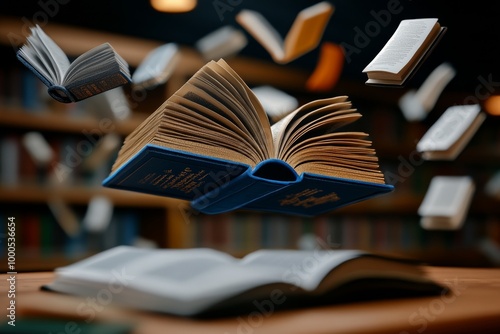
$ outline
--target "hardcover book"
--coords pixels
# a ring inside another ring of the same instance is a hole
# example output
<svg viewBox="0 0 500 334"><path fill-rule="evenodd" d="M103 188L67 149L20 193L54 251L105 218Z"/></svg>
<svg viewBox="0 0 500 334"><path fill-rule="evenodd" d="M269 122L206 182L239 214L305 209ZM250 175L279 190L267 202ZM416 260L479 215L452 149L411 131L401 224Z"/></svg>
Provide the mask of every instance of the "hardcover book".
<svg viewBox="0 0 500 334"><path fill-rule="evenodd" d="M296 109L271 127L267 115L253 92L224 60L210 62L203 67L133 132L127 136L109 175L103 182L104 186L190 200L193 208L202 212L212 214L238 209L268 211L310 216L327 212L342 206L392 191L394 187L385 183L384 176L379 168L377 156L366 133L354 131L340 131L341 127L353 122L361 117L346 96L341 96L313 101Z"/></svg>
<svg viewBox="0 0 500 334"><path fill-rule="evenodd" d="M366 84L373 85L389 85L402 86L413 75L418 68L429 55L442 37L446 30L446 27L442 27L436 18L430 18L426 19L420 19L402 20L395 32L383 48L369 64L364 68L363 73L366 73L368 77Z"/></svg>
<svg viewBox="0 0 500 334"><path fill-rule="evenodd" d="M443 294L446 290L426 276L424 271L415 263L353 250L258 250L240 259L216 250L205 248L181 249L144 249L126 246L118 246L68 266L56 269L56 278L46 289L62 293L84 296L97 296L101 290L111 286L119 286L119 293L113 294L112 302L129 307L184 316L225 316L264 309L273 310L363 299Z"/></svg>
<svg viewBox="0 0 500 334"><path fill-rule="evenodd" d="M475 190L475 185L473 179L469 176L435 176L432 179L426 194L417 212L421 217L421 226L426 229L451 230L455 230L461 228L466 218Z"/></svg>
<svg viewBox="0 0 500 334"><path fill-rule="evenodd" d="M334 11L334 6L329 3L324 1L311 6L300 11L296 17L289 31L284 39L280 35L276 29L258 12L251 10L245 9L239 12L236 17L236 21L248 31L269 53L276 63L285 64L294 60L317 47L324 33L324 31Z"/></svg>
<svg viewBox="0 0 500 334"><path fill-rule="evenodd" d="M56 101L67 103L79 101L131 82L129 70L127 62L107 43L102 44L82 54L71 63L64 51L37 25L31 28L31 33L26 42L17 52L17 58L41 80L48 88L48 92Z"/></svg>
<svg viewBox="0 0 500 334"><path fill-rule="evenodd" d="M421 153L423 158L427 160L455 160L464 149L486 118L486 114L481 111L480 105L476 104L472 105L457 105L449 107L431 127L427 131L417 144L417 151Z"/></svg>

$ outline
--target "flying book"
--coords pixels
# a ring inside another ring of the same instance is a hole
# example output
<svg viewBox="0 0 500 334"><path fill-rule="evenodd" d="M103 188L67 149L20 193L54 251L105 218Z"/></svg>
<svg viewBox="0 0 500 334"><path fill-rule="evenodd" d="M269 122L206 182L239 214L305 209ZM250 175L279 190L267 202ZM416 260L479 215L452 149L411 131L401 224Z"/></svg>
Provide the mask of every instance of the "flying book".
<svg viewBox="0 0 500 334"><path fill-rule="evenodd" d="M93 296L110 286L117 287L112 299L116 304L144 310L186 316L226 316L260 310L266 311L301 306L328 304L362 299L441 294L444 288L432 281L416 263L354 250L259 250L239 259L222 252L208 248L180 249L144 249L127 246L118 246L68 266L55 269L55 280L43 288L49 290L72 295Z"/></svg>
<svg viewBox="0 0 500 334"><path fill-rule="evenodd" d="M322 37L325 29L335 8L329 2L321 2L299 12L287 35L284 40L276 30L261 14L255 11L245 9L239 12L236 17L236 21L246 29L269 53L276 63L284 64L289 62L316 48Z"/></svg>
<svg viewBox="0 0 500 334"><path fill-rule="evenodd" d="M468 176L435 176L432 179L428 190L417 212L421 217L421 226L426 229L433 230L453 230L461 228L465 220L474 193L475 187L473 180Z"/></svg>
<svg viewBox="0 0 500 334"><path fill-rule="evenodd" d="M131 82L129 70L127 62L107 43L102 44L82 54L71 63L62 49L37 25L31 28L31 33L26 42L17 52L17 58L39 78L48 88L48 92L55 100L66 103L76 102Z"/></svg>
<svg viewBox="0 0 500 334"><path fill-rule="evenodd" d="M238 209L269 211L303 215L316 215L393 190L393 186L385 183L383 173L379 170L378 159L366 133L336 131L341 127L355 121L361 117L345 96L313 101L295 110L271 127L267 116L254 93L223 59L206 64L160 107L126 138L109 175L103 182L104 186L190 200L193 208L204 213L218 213Z"/></svg>
<svg viewBox="0 0 500 334"><path fill-rule="evenodd" d="M315 68L307 80L305 85L307 90L311 92L326 92L332 90L340 78L344 64L345 55L343 49L340 45L330 42L323 42L321 48L320 54Z"/></svg>
<svg viewBox="0 0 500 334"><path fill-rule="evenodd" d="M382 85L403 85L424 61L441 38L447 27L441 27L436 18L429 18L427 19L418 19L402 20L395 32L386 44L373 60L364 68L363 73L366 73L368 77L366 84Z"/></svg>
<svg viewBox="0 0 500 334"><path fill-rule="evenodd" d="M198 40L195 44L196 49L201 53L205 60L214 60L222 58L227 58L237 54L247 45L247 39L244 33L240 30L234 28L234 27L227 25L215 30Z"/></svg>
<svg viewBox="0 0 500 334"><path fill-rule="evenodd" d="M487 116L482 112L479 105L462 105L449 107L429 129L420 140L417 144L417 151L422 153L422 157L427 160L454 160L463 150L472 137L477 131Z"/></svg>
<svg viewBox="0 0 500 334"><path fill-rule="evenodd" d="M298 100L294 97L274 87L267 85L264 85L252 88L253 93L256 95L264 110L270 119L273 123L278 121L284 117L289 113L295 110L298 106Z"/></svg>
<svg viewBox="0 0 500 334"><path fill-rule="evenodd" d="M407 121L418 121L423 120L434 107L440 95L446 86L454 77L456 73L455 69L448 63L443 63L433 70L433 71L419 88L418 90L408 90L399 100L399 106Z"/></svg>
<svg viewBox="0 0 500 334"><path fill-rule="evenodd" d="M137 68L133 73L132 78L133 85L135 89L152 88L167 82L173 73L180 60L181 53L177 44L175 43L167 43L156 48L149 52L145 58L141 62Z"/></svg>

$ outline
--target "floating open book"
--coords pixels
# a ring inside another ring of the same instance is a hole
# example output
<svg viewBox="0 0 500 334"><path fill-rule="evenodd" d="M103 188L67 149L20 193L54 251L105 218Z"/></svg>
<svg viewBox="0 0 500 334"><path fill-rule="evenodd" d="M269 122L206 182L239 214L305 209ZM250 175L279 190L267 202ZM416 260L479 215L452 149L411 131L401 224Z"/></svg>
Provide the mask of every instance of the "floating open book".
<svg viewBox="0 0 500 334"><path fill-rule="evenodd" d="M421 226L426 229L453 230L461 228L466 218L475 189L475 185L473 179L468 176L435 176L432 179L426 194L418 210L418 212L421 217Z"/></svg>
<svg viewBox="0 0 500 334"><path fill-rule="evenodd" d="M422 157L427 160L454 160L463 150L477 131L486 118L485 113L481 112L480 105L458 105L449 107L429 129L420 140L417 144L417 151L422 153Z"/></svg>
<svg viewBox="0 0 500 334"><path fill-rule="evenodd" d="M283 64L287 63L299 57L317 47L322 37L327 24L335 8L329 2L321 2L304 9L298 14L293 24L284 40L271 24L259 13L254 11L245 9L238 13L236 20L268 51L275 62Z"/></svg>
<svg viewBox="0 0 500 334"><path fill-rule="evenodd" d="M128 83L131 81L128 65L126 61L107 43L98 46L81 55L71 63L62 49L38 26L31 28L31 33L26 42L17 53L17 58L37 76L48 88L48 93L56 100L67 103L79 101Z"/></svg>
<svg viewBox="0 0 500 334"><path fill-rule="evenodd" d="M367 65L363 71L369 77L365 84L382 85L403 85L422 63L439 41L446 30L446 27L441 27L437 19L433 18L421 19L402 20L396 31L386 44L373 60Z"/></svg>
<svg viewBox="0 0 500 334"><path fill-rule="evenodd" d="M126 138L113 167L111 175L103 181L104 186L190 200L194 209L207 213L218 213L241 208L305 215L315 215L393 190L393 186L385 184L383 175L379 169L378 159L366 133L337 131L343 126L353 122L361 117L345 96L313 101L295 110L271 127L267 116L255 95L224 60L212 61L203 67L156 111Z"/></svg>
<svg viewBox="0 0 500 334"><path fill-rule="evenodd" d="M96 296L104 289L111 292L113 302L135 308L186 316L224 315L247 312L264 311L271 312L276 309L350 301L371 298L386 298L398 296L442 294L445 290L425 276L424 272L416 264L352 250L316 250L306 251L284 250L259 250L239 259L213 249L143 249L125 246L119 246L66 267L56 269L56 279L45 288L54 291L83 296Z"/></svg>

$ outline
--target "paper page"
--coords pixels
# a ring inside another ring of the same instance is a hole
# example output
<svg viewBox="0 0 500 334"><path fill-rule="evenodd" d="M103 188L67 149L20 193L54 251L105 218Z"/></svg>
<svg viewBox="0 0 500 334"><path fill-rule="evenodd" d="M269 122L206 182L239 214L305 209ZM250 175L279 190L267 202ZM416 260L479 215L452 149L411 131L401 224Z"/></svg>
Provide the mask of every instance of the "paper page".
<svg viewBox="0 0 500 334"><path fill-rule="evenodd" d="M96 73L103 72L113 67L118 65L114 50L109 43L105 43L97 46L81 55L72 62L64 78L65 85L69 84L73 82L83 80L87 77L94 75Z"/></svg>
<svg viewBox="0 0 500 334"><path fill-rule="evenodd" d="M224 69L229 74L228 81L232 82L234 81L239 83L239 85L234 84L235 88L240 91L240 95L248 99L249 103L252 107L252 114L258 122L255 124L259 133L259 142L262 142L262 148L268 158L273 157L273 143L269 120L259 100L238 74L222 59L217 62L217 65Z"/></svg>
<svg viewBox="0 0 500 334"><path fill-rule="evenodd" d="M32 34L38 38L43 45L50 56L49 58L51 61L51 67L55 70L56 74L57 82L60 83L63 81L64 76L68 69L70 65L70 63L66 55L58 45L37 25L36 28L32 29Z"/></svg>
<svg viewBox="0 0 500 334"><path fill-rule="evenodd" d="M416 121L423 120L434 107L440 95L446 86L455 76L456 72L452 66L446 62L434 69L417 91L411 90L405 93L399 100L398 104L403 113L403 114L408 121Z"/></svg>
<svg viewBox="0 0 500 334"><path fill-rule="evenodd" d="M351 250L317 250L307 251L285 250L260 250L247 255L242 259L241 264L249 267L261 268L260 271L268 270L272 268L281 272L281 278L283 282L295 285L303 288L307 290L314 290L330 271L346 261L360 256L362 252Z"/></svg>
<svg viewBox="0 0 500 334"><path fill-rule="evenodd" d="M475 187L472 178L468 176L435 176L432 180L425 196L418 210L418 214L422 217L422 226L427 229L459 229L463 223L470 204Z"/></svg>
<svg viewBox="0 0 500 334"><path fill-rule="evenodd" d="M221 58L226 58L235 55L247 45L247 38L241 30L238 30L229 25L220 28L208 34L196 42L195 45L196 49L200 51L205 59L210 60L217 60Z"/></svg>
<svg viewBox="0 0 500 334"><path fill-rule="evenodd" d="M149 81L155 81L150 85L158 85L166 82L172 73L179 59L179 49L177 44L173 43L168 43L157 48L150 52L140 64L132 76L132 80L134 84L139 85L143 84Z"/></svg>
<svg viewBox="0 0 500 334"><path fill-rule="evenodd" d="M362 72L375 71L384 71L392 73L399 73L411 59L426 39L437 22L436 18L426 19L403 20L400 24L395 32L383 48L377 55L365 68Z"/></svg>
<svg viewBox="0 0 500 334"><path fill-rule="evenodd" d="M197 260L197 263L203 262L212 263L230 263L236 260L229 255L215 250L200 248L182 250L178 249L146 249L127 246L118 246L70 265L56 269L56 274L69 278L80 278L90 281L101 281L104 279L109 279L114 271L124 272L131 276L144 277L148 271L155 270L163 266L167 266L172 263L177 263L182 260L187 259ZM184 269L191 273L194 271L202 271L203 268L186 266ZM184 273L172 272L170 279L175 280L178 276ZM169 279L168 275L165 275L164 279Z"/></svg>
<svg viewBox="0 0 500 334"><path fill-rule="evenodd" d="M296 118L301 116L301 115L316 109L332 104L343 102L349 98L346 96L339 96L331 98L316 100L305 104L289 114L285 117L276 123L271 126L271 129L275 152L275 156L279 156L281 151L282 147L281 147L285 141L285 137L291 122Z"/></svg>
<svg viewBox="0 0 500 334"><path fill-rule="evenodd" d="M276 121L282 118L289 113L294 110L298 107L298 102L296 98L272 86L265 85L252 88L252 90L259 100L267 114L274 120Z"/></svg>
<svg viewBox="0 0 500 334"><path fill-rule="evenodd" d="M429 129L418 143L417 148L418 152L433 151L444 151L450 148L463 134L471 125L480 112L480 105L463 105L449 107L433 125Z"/></svg>

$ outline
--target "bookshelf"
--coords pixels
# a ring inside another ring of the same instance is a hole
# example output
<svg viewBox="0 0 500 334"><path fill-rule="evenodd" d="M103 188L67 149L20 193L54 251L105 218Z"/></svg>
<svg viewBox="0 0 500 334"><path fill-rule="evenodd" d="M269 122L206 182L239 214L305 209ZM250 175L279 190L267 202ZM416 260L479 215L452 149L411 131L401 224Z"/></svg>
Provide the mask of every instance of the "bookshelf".
<svg viewBox="0 0 500 334"><path fill-rule="evenodd" d="M324 240L330 238L341 247L350 247L416 258L431 264L450 265L489 265L488 260L477 249L477 242L490 230L500 230L500 207L497 201L480 193L488 176L500 167L500 136L496 135L500 122L499 118L490 118L456 162L424 162L400 183L394 193L339 209L326 216L307 218L245 212L236 212L223 215L207 216L194 213L189 210L186 202L135 193L105 189L96 185L75 184L58 187L30 182L21 182L13 186L0 185L0 215L12 207L20 212L27 207L48 214L45 205L49 196L56 194L81 213L91 197L99 194L109 197L119 213L125 214L131 210L140 216L140 234L154 240L162 247L214 247L240 256L262 247L297 247L300 237L305 234L314 235ZM370 133L384 170L396 173L402 158L407 159L414 151L415 143L441 111L448 106L464 100L464 93L458 92L445 93L439 100L429 119L421 123L407 123L397 108L397 101L405 90L370 88L362 83L341 81L328 96L347 95L364 116L359 127ZM431 176L441 173L473 173L479 190L471 206L470 217L464 229L456 232L424 231L419 227L417 212ZM0 128L16 136L34 129L59 140L81 137L82 129L97 129L100 121L83 113L74 114L56 104L46 104L34 111L19 103L0 104ZM136 67L149 51L161 44L160 42L60 25L50 23L45 30L68 54L78 55L103 42L110 42L132 67ZM233 57L227 61L249 85L268 84L296 94L302 102L324 97L303 92L308 73L304 70L243 57ZM133 115L125 121L114 123L113 131L123 137L127 135L206 62L194 50L184 46L181 50L183 57L176 71L167 84L147 93L144 100L134 99L130 91L126 92L132 103ZM50 257L33 256L22 258L23 270L46 270L75 260L57 252ZM21 34L21 21L14 18L0 18L0 42L9 47L8 33Z"/></svg>
<svg viewBox="0 0 500 334"><path fill-rule="evenodd" d="M24 27L20 19L3 16L0 22L0 41L6 53L12 51L11 60L0 71L4 75L0 88L2 95L6 90L10 96L0 96L0 129L4 130L0 141L13 137L21 150L20 136L29 131L38 131L47 138L55 152L63 151L67 142L82 140L82 131L92 132L97 138L112 132L124 137L133 130L171 94L206 62L193 48L181 47L181 62L168 83L156 89L143 92L136 97L129 87L123 87L133 113L124 121L114 120L112 126L102 129L99 118L83 109L79 111L79 106L86 104L68 105L60 104L44 97L44 86L29 79L29 97L23 95L26 71L15 59L10 37L15 36L18 43L22 43ZM20 165L30 165L30 173L38 173L25 178L21 171L17 182L10 185L0 184L0 216L14 215L21 226L24 219L33 218L24 211L27 210L40 217L38 224L42 225L42 219L49 220L54 233L62 240L60 228L54 220L47 207L48 198L56 196L63 199L81 218L89 201L96 195L106 196L112 202L119 217L132 213L139 217L135 227L139 236L154 240L160 247L186 247L185 239L189 226L187 204L183 201L155 196L103 188L97 183L89 183L84 176L78 175L76 181L69 184L59 185L48 182L46 171L41 177L31 161L25 161L26 157L21 157ZM109 42L132 67L136 67L149 51L162 44L158 41L147 40L50 23L44 29L69 56L76 56L104 42ZM291 90L300 90L307 77L307 72L278 66L271 63L242 57L228 59L230 63L250 85L273 84ZM77 254L68 255L59 248L48 255L36 250L30 250L29 254L19 253L17 266L19 271L40 270L49 270L89 255L100 249L85 249ZM22 249L25 245L25 232L21 231L18 247Z"/></svg>

